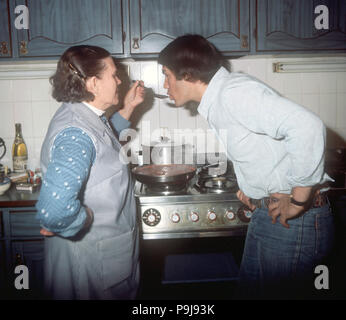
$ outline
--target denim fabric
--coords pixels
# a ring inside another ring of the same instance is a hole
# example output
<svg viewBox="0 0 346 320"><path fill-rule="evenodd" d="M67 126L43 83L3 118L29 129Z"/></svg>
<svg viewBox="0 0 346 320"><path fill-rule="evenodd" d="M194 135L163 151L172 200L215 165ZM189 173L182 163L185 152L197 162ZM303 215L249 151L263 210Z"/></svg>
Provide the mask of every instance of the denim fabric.
<svg viewBox="0 0 346 320"><path fill-rule="evenodd" d="M312 208L299 218L288 220L289 228L283 227L278 220L274 225L267 209L260 208L255 210L250 222L246 239L240 270L238 288L235 298L244 299L298 299L311 298L315 291L314 280L317 275L314 272L316 265L323 264L323 260L331 250L333 244L334 232L333 217L329 205L319 208Z"/></svg>

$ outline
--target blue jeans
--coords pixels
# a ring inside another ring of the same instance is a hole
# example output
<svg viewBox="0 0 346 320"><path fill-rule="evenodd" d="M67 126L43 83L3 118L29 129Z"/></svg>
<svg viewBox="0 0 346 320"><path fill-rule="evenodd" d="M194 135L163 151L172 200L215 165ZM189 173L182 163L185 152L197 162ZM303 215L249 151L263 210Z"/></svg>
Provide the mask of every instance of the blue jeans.
<svg viewBox="0 0 346 320"><path fill-rule="evenodd" d="M234 298L245 299L297 299L311 298L311 294L315 291L314 280L317 276L314 272L316 266L323 263L324 259L332 249L334 233L333 217L328 204L320 208L312 208L299 218L288 220L289 228L283 227L278 220L272 225L272 219L268 214L268 209L258 208L254 211L248 230L239 275L238 291Z"/></svg>

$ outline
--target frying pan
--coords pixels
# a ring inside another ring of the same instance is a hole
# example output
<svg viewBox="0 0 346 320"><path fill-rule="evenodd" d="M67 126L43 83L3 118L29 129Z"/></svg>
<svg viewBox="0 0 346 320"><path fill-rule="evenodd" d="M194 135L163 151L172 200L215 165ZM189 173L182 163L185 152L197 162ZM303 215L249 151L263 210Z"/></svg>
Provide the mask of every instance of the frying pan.
<svg viewBox="0 0 346 320"><path fill-rule="evenodd" d="M146 165L135 167L132 171L136 179L146 185L152 185L156 186L163 185L161 186L174 185L182 185L187 183L191 179L192 179L196 172L196 168L192 165L178 164L158 165L153 164L149 165Z"/></svg>

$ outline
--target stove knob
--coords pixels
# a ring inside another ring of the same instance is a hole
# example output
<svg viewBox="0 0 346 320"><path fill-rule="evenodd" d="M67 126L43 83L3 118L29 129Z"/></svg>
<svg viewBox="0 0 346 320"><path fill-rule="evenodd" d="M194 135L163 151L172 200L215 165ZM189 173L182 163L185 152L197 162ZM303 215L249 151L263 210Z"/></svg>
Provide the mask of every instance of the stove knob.
<svg viewBox="0 0 346 320"><path fill-rule="evenodd" d="M178 223L180 220L180 215L177 213L173 213L170 218L173 223Z"/></svg>
<svg viewBox="0 0 346 320"><path fill-rule="evenodd" d="M216 213L214 211L210 210L209 212L208 210L207 218L211 221L215 221L217 217Z"/></svg>
<svg viewBox="0 0 346 320"><path fill-rule="evenodd" d="M227 210L225 215L228 220L230 220L230 221L235 219L235 213L231 210Z"/></svg>
<svg viewBox="0 0 346 320"><path fill-rule="evenodd" d="M193 211L190 213L190 217L191 221L196 222L199 220L199 216L197 212Z"/></svg>
<svg viewBox="0 0 346 320"><path fill-rule="evenodd" d="M242 206L242 207L238 209L237 215L241 221L246 222L250 222L253 212L246 206Z"/></svg>
<svg viewBox="0 0 346 320"><path fill-rule="evenodd" d="M142 218L144 223L148 225L149 226L153 226L157 225L160 221L161 219L161 215L159 211L155 209L151 208L144 212Z"/></svg>

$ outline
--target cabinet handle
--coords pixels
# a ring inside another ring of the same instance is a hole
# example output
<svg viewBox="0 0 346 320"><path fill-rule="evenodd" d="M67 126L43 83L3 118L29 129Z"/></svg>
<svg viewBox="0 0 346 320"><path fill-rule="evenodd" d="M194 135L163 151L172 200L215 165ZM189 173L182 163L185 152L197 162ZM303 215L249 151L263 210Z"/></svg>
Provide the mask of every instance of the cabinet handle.
<svg viewBox="0 0 346 320"><path fill-rule="evenodd" d="M24 264L24 262L20 254L18 253L16 253L15 258L15 266L22 265Z"/></svg>
<svg viewBox="0 0 346 320"><path fill-rule="evenodd" d="M135 49L139 49L140 45L139 47L139 38L133 38L133 43L132 48Z"/></svg>
<svg viewBox="0 0 346 320"><path fill-rule="evenodd" d="M0 52L5 55L9 54L8 53L8 51L7 42L3 42L5 41L1 42L1 47Z"/></svg>
<svg viewBox="0 0 346 320"><path fill-rule="evenodd" d="M20 41L20 54L24 55L28 53L27 46L27 42L25 41Z"/></svg>
<svg viewBox="0 0 346 320"><path fill-rule="evenodd" d="M242 35L241 38L241 47L244 48L248 48L249 44L248 46L248 36L244 35Z"/></svg>

